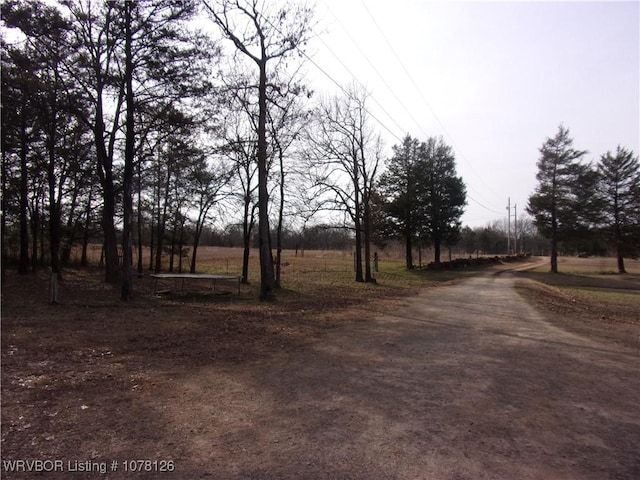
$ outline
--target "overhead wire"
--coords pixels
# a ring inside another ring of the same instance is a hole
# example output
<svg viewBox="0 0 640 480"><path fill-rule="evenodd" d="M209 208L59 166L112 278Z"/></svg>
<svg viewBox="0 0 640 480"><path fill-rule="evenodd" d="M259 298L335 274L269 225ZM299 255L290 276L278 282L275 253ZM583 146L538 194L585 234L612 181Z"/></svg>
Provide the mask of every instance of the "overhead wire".
<svg viewBox="0 0 640 480"><path fill-rule="evenodd" d="M325 42L319 37L320 41L349 74L360 87L367 91L367 87L360 82L351 70ZM396 126L401 131L405 131L398 123L393 116L389 114L385 108L381 105L373 95L369 91L368 95L380 109ZM312 60L304 52L303 55L310 60L312 64L330 78L333 82L339 86L344 93L348 93L339 83L323 70ZM373 116L371 112L366 111L393 136L399 141L402 141L401 137L394 133L384 124L380 120Z"/></svg>
<svg viewBox="0 0 640 480"><path fill-rule="evenodd" d="M319 65L303 50L298 46L296 46L296 50L313 65L345 94L347 95L350 93L343 86L324 69ZM366 113L392 136L401 143L402 139L395 133L383 122L367 108L363 106L363 109ZM367 89L356 77L353 73L329 46L320 38L319 39L321 42L347 71L352 78L367 92ZM395 120L370 93L369 95L378 106L396 125L401 130L403 130ZM258 14L273 28L282 35L282 31L267 17L260 13Z"/></svg>
<svg viewBox="0 0 640 480"><path fill-rule="evenodd" d="M424 128L416 119L400 98L398 96L393 88L389 84L369 57L363 50L358 42L353 37L349 31L335 14L329 5L325 1L324 3L328 10L359 52L376 74L381 80L400 106L401 106L418 128L422 130L425 135L428 135ZM338 59L340 63L344 65L342 61ZM394 120L394 123L398 124Z"/></svg>
<svg viewBox="0 0 640 480"><path fill-rule="evenodd" d="M454 147L469 165L474 173L482 180L466 157L465 158L459 147L456 146L454 140L422 93L417 84L393 48L391 44L379 25L363 1L363 6L378 29L387 44L399 63L438 123L453 145ZM298 52L343 92L348 95L347 89L330 74L308 55L304 50L297 48ZM393 94L397 101L405 110L416 124L422 129L424 129L411 114L373 64L360 48L350 34L348 34L349 38L357 46L359 51ZM324 46L342 66L349 74L363 89L367 90L365 86L360 82L351 70L327 44L320 37L319 40ZM364 108L366 113L392 136L401 143L402 139L395 133L390 128L368 109ZM402 131L404 130L397 122L375 98L371 93L369 95L387 117ZM481 207L493 213L499 214L501 213L487 206L467 193L467 198L477 204ZM261 15L263 19L273 27L277 32L282 33L278 27L269 19L263 15ZM335 15L331 12L334 17L341 25L344 30L344 28Z"/></svg>
<svg viewBox="0 0 640 480"><path fill-rule="evenodd" d="M380 33L385 42L408 78L411 82L418 93L421 99L427 107L440 127L459 154L468 165L471 170L487 187L491 189L482 176L480 176L471 163L466 157L461 149L456 144L452 136L446 128L427 99L409 71L406 67L381 27L366 4L364 0L360 0L370 19ZM495 213L501 213L484 205L480 202L470 197L474 202L486 209Z"/></svg>
<svg viewBox="0 0 640 480"><path fill-rule="evenodd" d="M388 83L384 77L362 49L332 10L329 5L325 2L325 6L348 36L348 37L381 80L394 97L399 104L423 133L427 134L423 127L416 119ZM453 144L453 139L435 113L435 112L426 100L416 83L398 57L385 34L372 16L370 11L367 9L368 12L376 26L412 82L436 119ZM487 206L467 193L467 198L487 210L497 214L501 213ZM323 44L346 70L355 78L351 71L337 55L321 40ZM462 153L460 149L454 144L454 148L456 148L461 156L469 163ZM389 116L385 109L382 110ZM391 117L394 122L398 126L394 119ZM375 102L380 106L379 102Z"/></svg>
<svg viewBox="0 0 640 480"><path fill-rule="evenodd" d="M502 212L499 212L489 207L488 207L479 201L474 198L467 192L467 193L466 197L473 201L475 203L487 210L493 213L500 214L502 214Z"/></svg>
<svg viewBox="0 0 640 480"><path fill-rule="evenodd" d="M343 93L348 94L348 91L336 80L314 61L305 53L301 54L322 73L338 87ZM400 137L396 134L383 122L374 115L371 111L364 107L363 110L368 114L382 127L391 135L399 141L402 141Z"/></svg>

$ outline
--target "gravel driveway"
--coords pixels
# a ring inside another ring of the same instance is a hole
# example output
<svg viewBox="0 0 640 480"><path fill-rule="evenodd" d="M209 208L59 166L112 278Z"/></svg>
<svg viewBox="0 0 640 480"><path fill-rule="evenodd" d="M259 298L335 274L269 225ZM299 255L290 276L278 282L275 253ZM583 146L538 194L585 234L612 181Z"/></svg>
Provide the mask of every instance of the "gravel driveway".
<svg viewBox="0 0 640 480"><path fill-rule="evenodd" d="M473 278L459 284L437 288L405 301L395 312L362 311L352 322L331 331L306 348L277 355L259 363L215 368L204 367L179 380L167 402L166 417L179 433L187 423L195 427L175 440L183 445L184 459L176 458L177 470L191 478L266 479L640 479L640 351L567 332L546 319L516 294L513 275L505 272ZM186 410L179 398L190 399Z"/></svg>

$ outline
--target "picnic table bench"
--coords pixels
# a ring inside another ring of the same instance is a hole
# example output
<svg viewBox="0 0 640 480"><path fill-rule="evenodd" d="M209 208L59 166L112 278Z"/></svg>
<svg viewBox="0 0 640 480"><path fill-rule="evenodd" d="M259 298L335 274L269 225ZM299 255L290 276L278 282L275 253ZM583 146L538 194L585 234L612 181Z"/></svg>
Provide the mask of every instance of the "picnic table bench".
<svg viewBox="0 0 640 480"><path fill-rule="evenodd" d="M216 281L233 281L237 282L237 290L239 295L240 293L241 276L237 276L213 274L202 274L180 273L163 273L161 274L151 274L150 276L155 279L154 286L154 294L158 292L157 286L158 284L158 280L165 279L181 279L182 281L181 290L184 291L185 279L191 279L210 280L212 292L216 292Z"/></svg>

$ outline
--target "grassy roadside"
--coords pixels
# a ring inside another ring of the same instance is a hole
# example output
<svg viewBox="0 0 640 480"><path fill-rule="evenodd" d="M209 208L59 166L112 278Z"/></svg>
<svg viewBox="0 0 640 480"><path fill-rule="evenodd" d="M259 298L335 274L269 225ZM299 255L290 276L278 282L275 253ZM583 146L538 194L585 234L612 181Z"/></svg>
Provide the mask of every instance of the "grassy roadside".
<svg viewBox="0 0 640 480"><path fill-rule="evenodd" d="M270 308L317 310L337 309L366 303L373 307L383 302L392 302L417 293L422 289L455 282L486 271L488 267L480 267L457 270L432 270L422 269L406 270L403 259L385 258L380 260L377 271L372 272L376 281L372 283L355 282L352 260L349 252L306 251L303 257L285 251L283 256L282 287L276 294L276 300ZM225 301L238 305L256 306L263 305L258 302L260 283L257 260L252 258L248 285L242 285L240 296L231 295ZM204 256L200 273L239 274L240 258L225 258L221 256L231 252L216 252L208 258ZM190 295L182 295L174 290L168 297L178 302L187 299ZM201 295L194 296L204 302L220 300L208 298L205 291L201 291ZM150 287L143 285L138 290L148 293Z"/></svg>
<svg viewBox="0 0 640 480"><path fill-rule="evenodd" d="M550 274L546 265L530 271L517 273L518 279L516 286L518 292L532 304L547 314L548 318L567 329L600 337L626 344L635 348L640 340L640 261L629 261L627 267L628 274L614 274L615 259L594 259L562 258L559 264L561 274Z"/></svg>

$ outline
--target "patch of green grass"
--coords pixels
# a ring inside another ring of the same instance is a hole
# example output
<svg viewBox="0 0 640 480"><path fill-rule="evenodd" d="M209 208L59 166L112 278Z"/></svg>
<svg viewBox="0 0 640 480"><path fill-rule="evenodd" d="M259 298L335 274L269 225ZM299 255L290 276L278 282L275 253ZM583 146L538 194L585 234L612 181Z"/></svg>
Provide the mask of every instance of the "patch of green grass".
<svg viewBox="0 0 640 480"><path fill-rule="evenodd" d="M602 306L613 305L611 306L635 307L640 308L640 291L596 288L590 287L559 287L559 290L572 297L577 300L584 301Z"/></svg>
<svg viewBox="0 0 640 480"><path fill-rule="evenodd" d="M318 303L334 301L350 303L377 299L383 297L402 296L416 292L420 289L467 278L486 271L483 267L454 270L430 270L417 268L413 270L406 270L403 255L380 254L377 272L371 272L377 283L355 282L353 251L309 251L297 253L293 251L283 250L281 278L282 289L276 294L281 303L291 302L298 303ZM242 250L206 247L198 250L198 273L212 273L232 275L240 275L242 262ZM252 249L249 264L249 284L242 286L240 299L233 295L229 302L251 303L250 299L259 297L260 283L259 259L256 251Z"/></svg>
<svg viewBox="0 0 640 480"><path fill-rule="evenodd" d="M521 278L528 280L518 282L519 291L540 307L564 318L579 318L598 323L604 320L628 324L637 324L640 320L640 280L637 275L591 275L562 273L558 274L536 271L527 271L516 274Z"/></svg>

